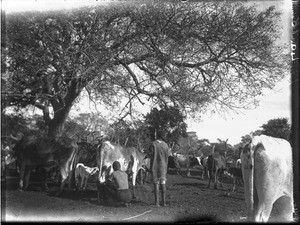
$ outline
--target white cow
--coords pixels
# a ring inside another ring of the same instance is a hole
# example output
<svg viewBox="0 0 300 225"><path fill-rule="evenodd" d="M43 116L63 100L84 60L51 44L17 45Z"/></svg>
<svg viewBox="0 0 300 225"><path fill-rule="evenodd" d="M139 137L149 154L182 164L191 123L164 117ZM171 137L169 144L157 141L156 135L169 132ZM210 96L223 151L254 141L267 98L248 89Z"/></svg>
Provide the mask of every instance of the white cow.
<svg viewBox="0 0 300 225"><path fill-rule="evenodd" d="M90 176L91 176L99 172L99 168L97 167L91 167L93 168L83 165L85 164L79 163L76 165L75 174L76 185L79 190L85 190L87 186L87 182Z"/></svg>
<svg viewBox="0 0 300 225"><path fill-rule="evenodd" d="M293 169L292 152L291 147L288 141L263 135L258 136L254 136L250 142L246 145L241 153L242 171L244 183L244 193L248 211L248 219L258 222L267 222L269 218L272 208L274 202L279 199L279 204L284 208L281 211L280 220L285 221L293 221L294 204L293 201Z"/></svg>

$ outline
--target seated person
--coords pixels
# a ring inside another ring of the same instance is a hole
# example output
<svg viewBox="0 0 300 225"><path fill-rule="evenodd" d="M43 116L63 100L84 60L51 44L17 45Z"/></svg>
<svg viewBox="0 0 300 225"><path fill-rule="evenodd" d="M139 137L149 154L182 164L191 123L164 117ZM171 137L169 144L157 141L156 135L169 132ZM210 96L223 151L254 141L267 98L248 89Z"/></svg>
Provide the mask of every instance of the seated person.
<svg viewBox="0 0 300 225"><path fill-rule="evenodd" d="M119 162L115 161L112 166L113 166L114 171L108 178L105 187L105 196L118 202L122 204L123 205L128 206L128 203L130 203L132 199L132 194L129 188L128 179L128 174L124 171L120 170L121 166Z"/></svg>

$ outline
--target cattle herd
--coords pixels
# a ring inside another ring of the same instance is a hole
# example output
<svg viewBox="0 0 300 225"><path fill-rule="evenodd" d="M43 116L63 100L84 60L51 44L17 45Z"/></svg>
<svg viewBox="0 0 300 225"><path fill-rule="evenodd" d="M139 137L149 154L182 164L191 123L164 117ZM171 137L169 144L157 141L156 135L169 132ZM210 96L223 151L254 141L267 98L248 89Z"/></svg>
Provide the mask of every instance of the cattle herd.
<svg viewBox="0 0 300 225"><path fill-rule="evenodd" d="M97 181L98 203L104 199L102 186L106 183L107 176L113 172L112 164L115 160L120 162L122 171L126 171L132 181L132 193L135 198L135 187L138 174L151 174L153 185L155 206L166 206L167 178L168 168L175 168L178 174L182 174L181 168L186 168L187 176L190 176L190 167L198 166L203 168L202 179L205 175L208 180L207 187L210 188L211 180L216 190L219 182L222 187L222 176L229 176L233 178L233 186L232 191L236 191L236 183L244 184L244 194L249 221L264 222L268 221L274 202L279 199L284 208L281 213L284 221L293 221L294 208L293 191L293 169L292 150L289 142L282 139L261 135L255 137L244 146L239 159L234 167L229 168L226 164L225 156L215 153L199 157L172 153L172 149L164 141L158 140L153 141L147 154L134 147L127 147L108 141L101 141L96 150L96 158L97 166L92 168L77 162L78 145L75 141L66 137L54 138L46 137L42 138L26 137L16 141L15 145L7 146L2 145L1 170L5 171L6 165L15 162L19 176L19 190L26 190L29 184L31 169L42 168L41 178L42 188L47 191L46 177L47 171L53 168L58 168L61 176L61 185L57 194L61 194L65 183L68 182L69 191L71 187L71 178L74 173L77 189L83 192L86 187L89 177L95 176Z"/></svg>

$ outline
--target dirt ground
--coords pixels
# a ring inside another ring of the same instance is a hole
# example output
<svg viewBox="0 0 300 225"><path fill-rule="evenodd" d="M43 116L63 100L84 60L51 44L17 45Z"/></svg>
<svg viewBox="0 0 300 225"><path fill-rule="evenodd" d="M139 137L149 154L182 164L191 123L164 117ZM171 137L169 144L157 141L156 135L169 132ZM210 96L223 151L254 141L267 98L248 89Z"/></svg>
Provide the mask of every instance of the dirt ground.
<svg viewBox="0 0 300 225"><path fill-rule="evenodd" d="M190 177L178 175L173 170L169 170L167 177L167 207L155 207L154 202L153 185L148 177L146 184L142 185L138 184L136 188L137 199L133 201L129 207L122 207L108 206L97 202L97 197L96 184L91 180L81 199L75 189L69 193L65 190L60 197L55 196L59 185L48 183L49 189L47 192L41 192L39 188L39 180L32 176L29 191L18 191L18 178L16 172L12 170L8 172L6 183L2 182L1 204L2 214L1 222L7 221L22 222L33 221L37 222L46 221L56 222L57 221L114 222L181 222L185 223L190 222L245 222L246 216L246 205L244 199L243 187L239 186L237 192L227 195L228 191L232 186L230 178L225 179L224 187L217 190L213 189L213 185L207 189L207 179L202 180L200 176L201 169L193 169ZM277 221L276 215L277 213L276 205L270 217L270 221Z"/></svg>

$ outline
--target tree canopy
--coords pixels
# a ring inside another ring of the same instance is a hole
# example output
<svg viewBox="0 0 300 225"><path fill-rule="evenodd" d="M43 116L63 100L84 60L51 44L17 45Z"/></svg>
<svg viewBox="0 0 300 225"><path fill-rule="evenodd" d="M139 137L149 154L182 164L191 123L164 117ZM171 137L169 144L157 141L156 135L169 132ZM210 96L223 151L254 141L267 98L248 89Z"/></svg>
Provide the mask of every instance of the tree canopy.
<svg viewBox="0 0 300 225"><path fill-rule="evenodd" d="M287 118L275 118L277 119L272 119L267 122L267 123L262 125L261 128L262 126L261 134L262 134L274 137L281 138L286 140L291 141L291 126L289 123Z"/></svg>
<svg viewBox="0 0 300 225"><path fill-rule="evenodd" d="M196 116L205 111L208 106L214 106L217 111L224 109L246 109L256 105L255 97L261 94L262 88L272 88L284 75L288 67L286 55L282 54L283 46L277 46L276 41L279 36L279 28L277 24L280 14L273 6L263 11L258 11L255 6L245 6L237 2L202 2L180 3L149 1L127 1L93 7L86 7L75 10L51 12L32 12L8 14L2 22L2 79L4 84L2 96L3 107L10 106L24 107L30 105L42 109L45 122L48 127L48 135L53 136L60 134L67 117L74 103L83 90L88 92L90 98L96 99L98 104L117 105L123 104L122 118L132 113L135 109L135 102L144 105L146 101L150 101L156 106L161 104L180 108L186 114Z"/></svg>
<svg viewBox="0 0 300 225"><path fill-rule="evenodd" d="M158 139L163 140L170 144L174 143L178 143L179 136L184 137L188 136L186 132L187 126L184 120L185 118L177 107L162 107L161 109L153 108L145 117L145 125L148 127L152 141Z"/></svg>

